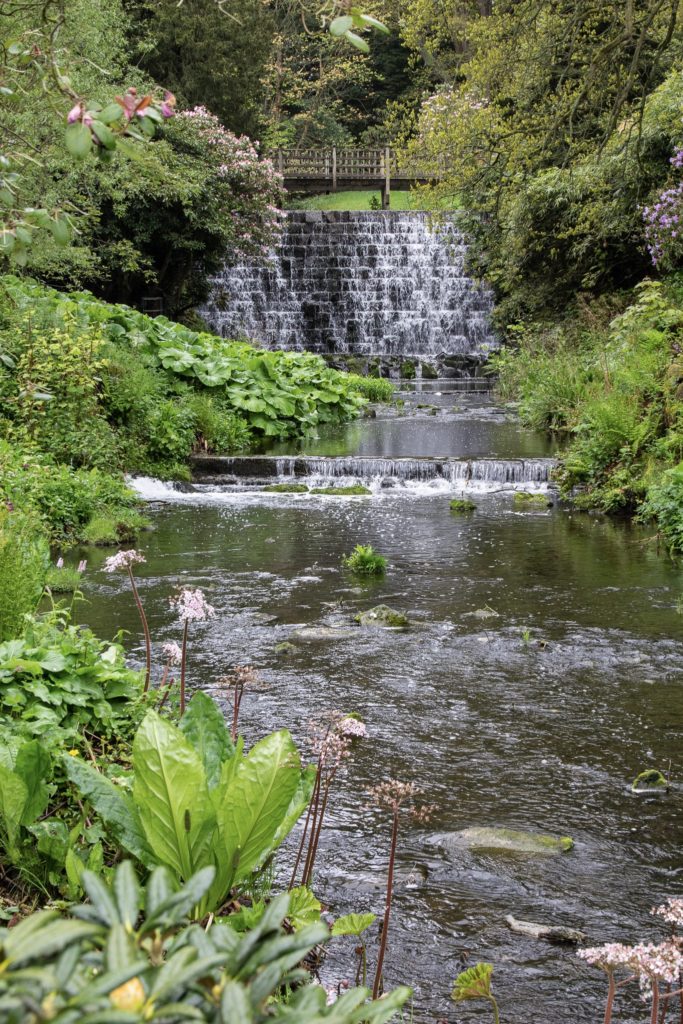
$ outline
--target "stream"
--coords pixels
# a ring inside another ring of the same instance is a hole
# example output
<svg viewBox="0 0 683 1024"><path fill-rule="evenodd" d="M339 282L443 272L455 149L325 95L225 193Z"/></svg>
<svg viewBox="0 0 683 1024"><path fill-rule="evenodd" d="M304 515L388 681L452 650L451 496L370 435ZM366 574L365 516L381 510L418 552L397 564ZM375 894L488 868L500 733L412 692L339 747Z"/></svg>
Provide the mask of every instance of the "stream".
<svg viewBox="0 0 683 1024"><path fill-rule="evenodd" d="M417 381L402 395L403 409L346 425L295 445L278 445L252 460L208 460L196 485L179 489L151 480L136 481L156 528L140 540L147 561L136 573L157 649L180 633L167 598L180 585L200 586L216 609L216 619L191 628L189 679L223 701L220 678L234 664L254 664L262 681L242 702L241 723L248 745L271 729L287 726L304 748L308 721L332 709L359 712L370 732L346 764L323 832L313 889L335 915L356 911L383 912L389 833L387 816L366 807L368 788L387 777L416 782L436 809L428 825L405 824L399 843L396 895L385 969L386 986L414 985L413 1022L491 1020L485 1003L452 1004L451 982L463 968L484 959L494 965L494 985L505 1024L577 1024L602 1020L606 984L600 972L580 962L573 949L509 931L505 917L582 929L591 944L654 938L662 933L648 913L653 905L683 891L681 751L683 654L683 620L675 608L683 591L680 570L650 541L648 533L630 524L574 512L558 503L548 480L555 452L545 437L523 429L479 382ZM143 660L142 636L126 579L100 571L107 551L90 551L81 618L104 638L124 627L132 659ZM544 856L452 846L443 836L471 826L499 826L574 838L571 852ZM365 483L373 494L354 498L263 492L263 484L292 479L312 484ZM389 560L385 578L358 583L340 564L356 543L370 543ZM360 628L353 615L381 602L408 614L411 624L406 631ZM321 974L327 985L355 976L354 940L334 940ZM632 778L646 767L666 770L672 762L672 791L657 797L632 794ZM619 996L617 1020L633 1024L649 1015L635 991ZM553 507L521 508L513 490L548 492ZM452 514L448 499L465 493L477 503L471 515ZM280 855L283 879L291 869L292 841ZM377 949L375 927L369 949L371 964Z"/></svg>

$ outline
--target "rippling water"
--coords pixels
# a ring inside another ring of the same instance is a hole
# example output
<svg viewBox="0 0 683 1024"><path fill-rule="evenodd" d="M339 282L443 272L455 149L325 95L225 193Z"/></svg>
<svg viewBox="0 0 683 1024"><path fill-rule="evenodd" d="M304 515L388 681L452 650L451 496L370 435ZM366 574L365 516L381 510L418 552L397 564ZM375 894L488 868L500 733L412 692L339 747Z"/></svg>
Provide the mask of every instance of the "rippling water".
<svg viewBox="0 0 683 1024"><path fill-rule="evenodd" d="M141 590L157 645L179 635L167 599L177 585L201 585L216 608L217 619L192 630L191 680L221 697L216 681L233 663L254 663L264 686L243 701L242 722L248 741L286 724L303 744L308 720L327 709L358 710L371 736L358 747L340 785L319 852L315 891L336 913L383 909L382 887L388 851L387 822L364 806L367 787L387 776L416 781L437 809L428 827L406 826L400 841L398 889L386 968L387 985L406 982L415 985L414 1022L487 1020L484 1004L453 1006L448 998L452 980L465 964L487 959L495 965L495 985L506 1024L566 1024L602 1020L603 982L600 973L582 965L572 950L509 932L504 916L581 928L593 942L655 936L648 910L654 903L683 890L681 757L683 621L674 608L682 590L681 572L637 528L561 509L518 511L511 494L477 495L477 511L467 518L450 514L446 495L410 492L349 499L264 494L250 490L150 507L156 529L142 540L148 564L140 567ZM494 825L573 836L576 848L558 858L442 850L437 835L474 825ZM124 625L133 657L142 657L139 628L125 580L93 572L81 616L104 636ZM359 542L372 544L390 560L386 579L360 585L340 568L341 557ZM353 624L353 614L383 601L407 613L413 625L405 632L361 629ZM666 768L672 761L674 787L663 799L635 797L628 787L644 767ZM327 982L353 976L353 940L340 940L324 967ZM322 624L339 626L336 639L295 641L295 651L281 655L275 648L299 627ZM620 1020L635 1024L645 1013L636 997L623 999ZM410 455L410 419L403 421L402 450L372 454ZM485 619L472 614L484 609L497 613ZM471 406L464 414L477 430Z"/></svg>

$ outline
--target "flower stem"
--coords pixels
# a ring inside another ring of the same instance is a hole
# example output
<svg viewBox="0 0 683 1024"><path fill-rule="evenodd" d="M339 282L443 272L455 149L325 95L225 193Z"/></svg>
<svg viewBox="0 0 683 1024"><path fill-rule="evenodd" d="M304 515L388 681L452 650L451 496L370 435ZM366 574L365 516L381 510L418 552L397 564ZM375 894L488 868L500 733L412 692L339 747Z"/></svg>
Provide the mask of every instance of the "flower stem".
<svg viewBox="0 0 683 1024"><path fill-rule="evenodd" d="M134 597L142 624L145 639L146 655L146 671L144 688L143 692L147 692L149 688L151 676L151 637L147 620L130 565L128 565L127 569Z"/></svg>
<svg viewBox="0 0 683 1024"><path fill-rule="evenodd" d="M613 1007L616 989L616 985L614 975L611 970L608 974L608 983L609 983L606 1007L605 1011L604 1024L611 1024Z"/></svg>
<svg viewBox="0 0 683 1024"><path fill-rule="evenodd" d="M398 833L399 818L398 809L394 809L393 816L391 845L387 883L387 893L385 911L383 920L382 935L373 987L372 998L376 1000L379 996L383 965L387 942L392 902L394 870Z"/></svg>
<svg viewBox="0 0 683 1024"><path fill-rule="evenodd" d="M180 690L180 717L184 716L185 708L185 692L186 670L187 641L188 635L188 620L185 620L184 627L182 648L181 667Z"/></svg>
<svg viewBox="0 0 683 1024"><path fill-rule="evenodd" d="M320 770L318 764L318 769L311 798L309 804L304 828L299 846L297 855L289 885L288 889L291 891L295 884L295 880L305 843L314 803L319 788L320 778Z"/></svg>

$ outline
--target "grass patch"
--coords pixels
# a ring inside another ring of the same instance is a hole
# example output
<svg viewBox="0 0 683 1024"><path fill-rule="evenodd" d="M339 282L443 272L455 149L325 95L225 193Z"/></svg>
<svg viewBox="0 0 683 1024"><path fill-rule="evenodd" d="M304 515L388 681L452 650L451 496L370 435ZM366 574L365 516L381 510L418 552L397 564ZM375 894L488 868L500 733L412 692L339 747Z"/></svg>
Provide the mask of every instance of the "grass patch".
<svg viewBox="0 0 683 1024"><path fill-rule="evenodd" d="M315 488L311 489L311 494L320 495L345 496L351 496L372 495L371 490L362 485L351 485L349 486L337 487Z"/></svg>
<svg viewBox="0 0 683 1024"><path fill-rule="evenodd" d="M452 512L463 513L468 513L476 510L476 504L468 499L452 499L449 504L449 507Z"/></svg>
<svg viewBox="0 0 683 1024"><path fill-rule="evenodd" d="M307 485L303 484L287 483L282 483L264 486L263 491L267 493L308 493L309 489Z"/></svg>
<svg viewBox="0 0 683 1024"><path fill-rule="evenodd" d="M345 568L350 570L357 575L368 576L379 576L384 574L387 566L387 559L375 552L371 545L357 545L351 554L343 557L342 562Z"/></svg>
<svg viewBox="0 0 683 1024"><path fill-rule="evenodd" d="M353 190L320 195L311 196L292 202L291 209L300 210L334 210L345 211L378 209L371 204L373 200L381 206L381 192L377 190ZM419 199L416 194L406 191L392 191L390 199L390 210L407 210L420 209Z"/></svg>
<svg viewBox="0 0 683 1024"><path fill-rule="evenodd" d="M81 580L82 574L74 567L65 566L61 567L53 566L48 571L46 579L46 585L52 593L73 593L79 588Z"/></svg>
<svg viewBox="0 0 683 1024"><path fill-rule="evenodd" d="M547 494L541 493L519 492L515 492L513 501L515 505L522 508L547 508L552 506L552 502L549 498Z"/></svg>

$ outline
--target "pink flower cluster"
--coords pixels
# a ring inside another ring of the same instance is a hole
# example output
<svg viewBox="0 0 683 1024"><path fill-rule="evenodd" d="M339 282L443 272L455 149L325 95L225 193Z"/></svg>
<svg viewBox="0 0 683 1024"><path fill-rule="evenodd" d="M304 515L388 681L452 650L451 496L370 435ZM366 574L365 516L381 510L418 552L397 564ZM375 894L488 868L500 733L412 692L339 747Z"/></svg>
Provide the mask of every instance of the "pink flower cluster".
<svg viewBox="0 0 683 1024"><path fill-rule="evenodd" d="M661 917L665 921L670 924L683 927L683 897L668 897L666 903L653 908L651 912L653 915Z"/></svg>
<svg viewBox="0 0 683 1024"><path fill-rule="evenodd" d="M367 737L367 727L363 722L351 716L347 716L340 721L338 728L342 736L350 738L363 738Z"/></svg>
<svg viewBox="0 0 683 1024"><path fill-rule="evenodd" d="M170 598L171 607L175 609L181 622L204 620L215 616L215 609L206 600L202 591L197 588L183 588L177 597Z"/></svg>
<svg viewBox="0 0 683 1024"><path fill-rule="evenodd" d="M119 551L116 555L108 557L104 564L104 570L109 573L131 568L134 564L146 562L145 556L133 549Z"/></svg>
<svg viewBox="0 0 683 1024"><path fill-rule="evenodd" d="M169 666L178 665L182 662L182 648L175 642L169 642L162 645L162 653Z"/></svg>
<svg viewBox="0 0 683 1024"><path fill-rule="evenodd" d="M215 115L202 106L179 113L177 120L178 127L188 129L190 139L200 143L206 154L206 163L211 168L214 179L213 193L220 208L219 220L228 242L235 255L245 257L260 257L269 253L280 237L282 213L280 209L284 196L282 178L269 159L260 159L255 145L248 137L237 137L226 129Z"/></svg>

